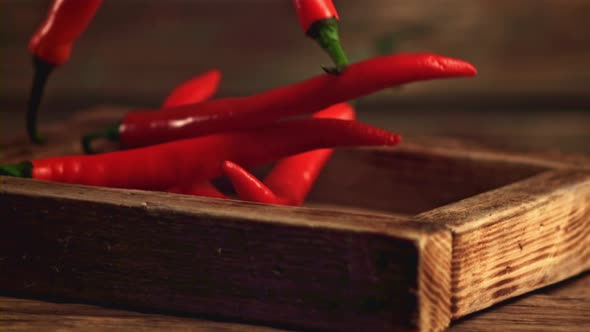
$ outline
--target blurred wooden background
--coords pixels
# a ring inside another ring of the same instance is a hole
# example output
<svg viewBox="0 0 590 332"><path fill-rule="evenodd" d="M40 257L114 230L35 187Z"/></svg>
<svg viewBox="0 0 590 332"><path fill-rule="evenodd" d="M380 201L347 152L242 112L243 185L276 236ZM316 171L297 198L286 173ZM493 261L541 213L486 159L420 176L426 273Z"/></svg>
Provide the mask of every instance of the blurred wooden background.
<svg viewBox="0 0 590 332"><path fill-rule="evenodd" d="M589 124L586 110L590 109L590 35L588 27L589 0L335 0L341 16L341 33L344 45L352 61L358 61L381 53L427 51L463 58L476 64L480 72L476 79L427 82L385 91L363 99L358 106L364 110L375 109L379 122L400 124L402 129L440 133L440 119L407 113L421 110L453 115L461 121L462 116L439 112L460 110L493 112L476 118L474 123L486 126L490 118L498 118L514 130L521 124L510 121L511 114L496 111L578 111L557 129L567 134L571 127ZM105 0L88 30L76 44L71 61L55 72L48 87L41 121L58 120L80 109L104 103L131 106L157 106L171 88L182 81L211 67L221 68L224 76L219 96L244 95L301 80L320 73L320 64L330 63L328 57L300 31L290 0ZM0 111L4 136L12 133L22 125L21 115L31 80L30 56L27 51L28 40L46 13L50 0L0 0ZM442 131L449 134L469 135L466 131L474 132L473 122L446 122L455 129ZM547 129L536 126L534 130L535 140ZM590 137L588 130L577 131L585 135L583 139ZM487 132L506 132L487 127Z"/></svg>
<svg viewBox="0 0 590 332"><path fill-rule="evenodd" d="M170 88L190 76L211 67L221 68L225 75L221 95L243 95L300 80L320 73L319 65L330 61L300 30L289 0L106 0L89 28L76 45L71 61L55 74L48 90L48 102L81 99L109 102L158 103ZM457 106L482 103L483 108L502 101L498 98L518 98L521 103L537 106L544 103L587 106L590 89L590 35L588 28L589 0L373 0L353 1L335 0L342 18L341 31L344 45L352 61L362 60L383 51L430 51L463 58L476 64L481 72L477 80L460 80L420 84L380 94L379 101L400 100L415 106L431 100L448 100ZM27 42L46 12L49 0L1 0L1 71L2 85L0 101L21 101L28 91L31 73Z"/></svg>

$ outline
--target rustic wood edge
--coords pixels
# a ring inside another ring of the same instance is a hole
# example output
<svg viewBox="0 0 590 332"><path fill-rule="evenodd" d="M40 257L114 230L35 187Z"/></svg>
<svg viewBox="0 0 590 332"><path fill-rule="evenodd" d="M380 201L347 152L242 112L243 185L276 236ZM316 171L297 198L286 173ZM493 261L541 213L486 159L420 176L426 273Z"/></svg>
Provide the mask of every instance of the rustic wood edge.
<svg viewBox="0 0 590 332"><path fill-rule="evenodd" d="M373 232L403 237L416 241L420 241L422 235L443 229L443 227L434 224L420 223L411 223L409 218L397 215L382 213L365 213L348 210L344 212L333 209L283 206L253 203L244 201L220 199L151 191L121 189L68 184L28 179L0 176L0 194L12 194L28 196L40 196L77 201L89 201L120 206L138 207L156 213L163 211L189 213L198 216L212 216L228 218L236 218L251 222L270 222L274 223L278 220L285 224L330 228L356 232Z"/></svg>
<svg viewBox="0 0 590 332"><path fill-rule="evenodd" d="M452 317L455 319L485 308L499 302L565 279L590 269L590 175L590 171L565 168L545 172L531 178L417 215L415 220L444 225L453 233L453 254L451 270L452 283Z"/></svg>
<svg viewBox="0 0 590 332"><path fill-rule="evenodd" d="M437 234L423 239L420 244L422 253L420 257L419 266L419 313L420 315L418 325L421 331L440 331L445 329L449 326L451 318L451 271L452 249L452 235L450 231L442 231Z"/></svg>
<svg viewBox="0 0 590 332"><path fill-rule="evenodd" d="M274 227L299 228L310 232L333 231L351 234L349 246L361 249L360 259L354 254L350 264L357 274L365 268L364 256L374 252L384 252L386 256L376 259L386 261L368 268L388 277L381 282L396 283L395 269L390 271L388 266L403 257L396 256L388 244L371 244L366 249L362 238L387 239L399 239L414 245L417 255L416 272L416 309L414 318L395 318L408 320L403 327L413 326L421 331L440 330L448 326L450 321L450 273L451 239L450 232L442 226L425 223L411 223L408 218L391 216L306 208L295 208L263 205L236 201L218 200L162 193L122 190L54 183L25 179L2 177L0 181L0 198L17 197L24 199L39 198L51 200L58 204L46 204L42 206L56 206L50 211L37 211L35 219L43 225L42 214L55 214L60 202L65 206L67 202L89 203L141 211L150 216L182 214L214 221L218 224L227 220L233 225L237 222L251 225L265 223ZM368 304L370 310L391 304L389 297L398 295L387 286L383 294ZM306 322L292 315L286 314L277 321L306 327ZM243 311L238 318L265 321L264 313ZM316 320L311 327L349 329L345 326L332 323L321 323ZM377 329L387 328L374 318L365 322ZM218 309L222 316L232 317L236 309ZM66 289L49 291L58 295L63 293L67 297L74 294ZM202 309L193 310L191 306L179 309L197 313ZM82 295L81 301L93 300L89 295ZM122 300L124 305L133 305L133 301ZM97 221L99 217L93 216L90 220ZM51 289L42 287L36 292ZM64 267L54 266L55 271ZM108 224L117 221L105 220ZM208 313L217 314L216 309ZM98 302L108 301L107 297Z"/></svg>
<svg viewBox="0 0 590 332"><path fill-rule="evenodd" d="M43 300L0 296L0 325L4 331L41 331L61 329L72 330L124 330L157 331L164 329L178 331L228 331L285 332L286 330L257 325L247 325L242 322L233 322L209 320L202 317L182 317L109 308L84 304L66 303L59 303ZM462 318L453 323L449 331L478 331L519 330L556 332L554 331L587 331L590 326L590 273L587 272L564 283L544 288L500 306Z"/></svg>

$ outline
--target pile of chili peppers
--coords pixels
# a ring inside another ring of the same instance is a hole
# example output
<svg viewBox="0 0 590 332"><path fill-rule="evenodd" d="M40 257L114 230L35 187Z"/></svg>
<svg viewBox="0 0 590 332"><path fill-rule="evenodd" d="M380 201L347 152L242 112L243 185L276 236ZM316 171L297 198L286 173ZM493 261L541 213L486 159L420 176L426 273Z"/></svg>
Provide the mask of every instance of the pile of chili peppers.
<svg viewBox="0 0 590 332"><path fill-rule="evenodd" d="M120 188L152 190L220 198L228 198L210 182L219 176L227 176L240 199L270 204L301 205L334 148L348 146L394 146L401 140L399 135L356 121L354 108L347 101L393 86L424 80L472 76L476 74L475 67L463 61L434 54L400 54L374 58L350 65L342 48L338 34L338 14L331 0L293 0L302 30L328 52L335 66L325 69L326 73L301 82L245 97L212 99L221 80L221 72L212 70L191 79L171 91L160 109L128 112L119 122L104 130L84 136L82 140L83 150L92 154L92 141L101 138L118 141L125 150L99 154L45 158L0 167L0 174L69 183ZM36 70L27 116L28 133L33 142L41 142L36 127L36 115L45 83L52 69L68 61L74 40L82 33L101 4L101 0L55 0L45 21L32 39L29 47L33 55ZM274 167L262 182L246 170L275 161ZM310 118L293 120L292 116L311 114Z"/></svg>

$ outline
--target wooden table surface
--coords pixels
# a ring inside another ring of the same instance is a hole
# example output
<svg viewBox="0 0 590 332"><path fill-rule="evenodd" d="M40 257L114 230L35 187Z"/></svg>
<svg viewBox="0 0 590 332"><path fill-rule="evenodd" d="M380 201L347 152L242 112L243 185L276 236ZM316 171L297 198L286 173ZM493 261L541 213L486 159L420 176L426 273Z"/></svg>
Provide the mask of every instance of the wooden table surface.
<svg viewBox="0 0 590 332"><path fill-rule="evenodd" d="M280 327L273 327L254 325L242 322L231 322L207 319L200 317L188 317L146 313L121 309L115 309L83 304L47 302L42 300L0 296L0 328L1 332L14 331L83 331L129 330L136 331L150 331L164 329L174 331L242 331L277 332L286 330ZM509 301L484 311L465 317L451 326L450 331L496 331L500 330L517 331L590 331L590 272L580 276Z"/></svg>
<svg viewBox="0 0 590 332"><path fill-rule="evenodd" d="M512 149L535 150L546 149L589 154L590 148L590 112L560 112L530 113L494 112L481 113L473 112L391 113L386 117L381 113L365 112L362 116L364 121L388 128L398 128L402 132L416 133L420 135L442 135L466 138ZM93 330L138 330L147 331L164 329L169 330L213 331L283 331L285 327L273 327L254 325L250 322L231 322L209 317L192 317L140 312L127 308L107 308L85 304L65 303L55 303L56 299L25 299L13 294L0 294L0 331ZM590 272L577 277L500 304L481 312L473 314L453 323L451 331L495 331L499 330L538 331L590 331ZM10 118L5 118L4 126L19 125Z"/></svg>

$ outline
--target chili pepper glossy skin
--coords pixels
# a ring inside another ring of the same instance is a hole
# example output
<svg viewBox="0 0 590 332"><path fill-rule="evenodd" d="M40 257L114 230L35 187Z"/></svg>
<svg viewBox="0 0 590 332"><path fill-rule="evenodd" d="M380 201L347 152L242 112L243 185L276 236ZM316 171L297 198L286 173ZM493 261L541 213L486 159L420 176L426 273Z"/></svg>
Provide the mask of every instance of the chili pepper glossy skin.
<svg viewBox="0 0 590 332"><path fill-rule="evenodd" d="M201 102L210 98L215 94L219 85L221 78L221 73L218 69L213 69L192 78L173 89L164 102L162 107L172 107ZM222 193L210 182L204 182L189 183L184 182L166 190L166 192L183 194L216 198L226 198L226 196Z"/></svg>
<svg viewBox="0 0 590 332"><path fill-rule="evenodd" d="M396 145L400 139L399 135L358 122L332 119L309 119L283 122L268 127L229 133L219 134L167 143L138 149L112 152L98 155L69 156L40 159L32 161L29 169L19 164L0 167L0 175L27 176L41 180L120 188L158 190L165 190L185 181L196 183L213 179L222 175L222 163L226 160L232 160L246 167L252 167L270 162L277 159L315 149L350 146ZM302 132L308 133L301 137Z"/></svg>
<svg viewBox="0 0 590 332"><path fill-rule="evenodd" d="M163 110L170 108L188 104L197 103L210 99L217 91L221 78L221 72L216 69L212 69L192 78L175 88L168 96L162 105Z"/></svg>
<svg viewBox="0 0 590 332"><path fill-rule="evenodd" d="M341 102L345 102L390 87L411 82L444 78L475 76L477 70L469 63L452 58L431 54L400 54L375 58L350 65L345 72L337 76L325 74L292 85L274 89L247 97L219 99L175 108L162 112L149 111L128 113L121 124L114 128L118 133L117 139L125 146L143 146L214 133L254 127L265 125L285 117L301 114L309 114Z"/></svg>
<svg viewBox="0 0 590 332"><path fill-rule="evenodd" d="M300 206L309 192L320 172L333 153L333 149L318 149L282 159L274 167L263 182L238 165L230 161L226 161L223 165L224 172L230 179L239 197L243 200L272 204ZM344 120L354 120L355 116L354 108L346 103L341 103L315 114L313 118L332 118Z"/></svg>
<svg viewBox="0 0 590 332"><path fill-rule="evenodd" d="M272 190L250 173L240 166L230 161L225 161L222 166L224 174L228 176L239 198L243 200L267 204L284 205L288 205L287 200L276 196Z"/></svg>
<svg viewBox="0 0 590 332"><path fill-rule="evenodd" d="M87 27L101 4L103 0L54 0L47 16L32 38L29 44L29 49L31 53L47 63L56 66L63 64L69 59L74 42Z"/></svg>
<svg viewBox="0 0 590 332"><path fill-rule="evenodd" d="M215 68L189 79L173 89L164 101L162 111L183 105L199 103L208 99L216 93L221 79L221 72ZM96 133L85 135L82 139L82 147L84 152L88 154L96 153L91 146L92 140L102 137L116 141L119 137L118 128L111 128L106 132Z"/></svg>
<svg viewBox="0 0 590 332"><path fill-rule="evenodd" d="M33 143L42 143L43 139L39 136L37 128L37 114L41 101L45 85L51 73L55 67L63 64L69 59L74 42L87 27L103 0L54 0L46 17L29 42L29 51L33 54L34 76L26 114L27 133Z"/></svg>
<svg viewBox="0 0 590 332"><path fill-rule="evenodd" d="M331 0L294 0L293 2L296 12L298 20L305 34L309 30L314 23L321 20L333 18L338 19L340 18L335 7Z"/></svg>

